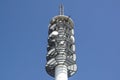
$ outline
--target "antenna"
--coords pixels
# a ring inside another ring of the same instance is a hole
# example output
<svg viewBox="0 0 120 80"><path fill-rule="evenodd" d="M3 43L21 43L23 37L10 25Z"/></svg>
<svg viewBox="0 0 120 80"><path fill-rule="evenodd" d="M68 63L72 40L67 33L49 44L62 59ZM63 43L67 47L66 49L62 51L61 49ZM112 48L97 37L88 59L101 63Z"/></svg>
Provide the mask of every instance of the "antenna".
<svg viewBox="0 0 120 80"><path fill-rule="evenodd" d="M64 15L64 7L61 3L60 6L60 15Z"/></svg>
<svg viewBox="0 0 120 80"><path fill-rule="evenodd" d="M47 62L45 68L46 66L46 70L49 75L55 78L55 80L68 80L68 78L72 76L76 73L77 69L76 60L75 47L74 30L74 26L71 18L70 20L68 16L64 16L64 8L62 4L59 7L59 15L52 18L54 19L50 20L54 22L50 23L49 27L49 31L47 32L51 32L48 35L48 39L47 54L46 58ZM67 35L66 33L67 30Z"/></svg>

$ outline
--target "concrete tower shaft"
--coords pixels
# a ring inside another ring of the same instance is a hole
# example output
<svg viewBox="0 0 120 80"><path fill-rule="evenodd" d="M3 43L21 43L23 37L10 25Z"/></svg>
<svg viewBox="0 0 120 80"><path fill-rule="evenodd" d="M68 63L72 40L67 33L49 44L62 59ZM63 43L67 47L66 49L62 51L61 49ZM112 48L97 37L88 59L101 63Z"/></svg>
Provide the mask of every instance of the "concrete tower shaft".
<svg viewBox="0 0 120 80"><path fill-rule="evenodd" d="M61 6L60 9L60 15L53 17L53 18L50 23L49 25L48 40L48 44L47 49L48 53L46 58L47 60L46 69L47 73L53 77L55 77L56 80L67 80L67 78L73 75L77 70L76 60L75 47L74 30L73 23L72 19L70 17L63 15L62 8L63 10L63 6Z"/></svg>

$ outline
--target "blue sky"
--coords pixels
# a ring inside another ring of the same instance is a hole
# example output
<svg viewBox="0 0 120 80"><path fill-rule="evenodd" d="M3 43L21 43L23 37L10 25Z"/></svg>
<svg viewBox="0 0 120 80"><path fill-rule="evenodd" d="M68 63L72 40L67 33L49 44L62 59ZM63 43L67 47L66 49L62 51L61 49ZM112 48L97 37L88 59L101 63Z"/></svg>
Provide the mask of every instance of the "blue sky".
<svg viewBox="0 0 120 80"><path fill-rule="evenodd" d="M58 8L59 4L63 3L65 8L65 14L69 16L74 20L75 28L76 50L78 70L76 74L72 77L68 79L71 80L120 80L120 1L118 0L0 0L0 80L51 80L55 79L51 77L45 72L46 57L47 51L46 51L48 31L48 25L52 17L58 15L59 8L58 10Z"/></svg>

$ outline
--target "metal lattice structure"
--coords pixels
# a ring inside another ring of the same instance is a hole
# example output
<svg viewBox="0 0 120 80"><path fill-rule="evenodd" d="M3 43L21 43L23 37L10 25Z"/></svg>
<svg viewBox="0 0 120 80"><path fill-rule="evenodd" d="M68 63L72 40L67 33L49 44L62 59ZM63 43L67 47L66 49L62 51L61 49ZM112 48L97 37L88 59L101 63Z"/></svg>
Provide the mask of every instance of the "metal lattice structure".
<svg viewBox="0 0 120 80"><path fill-rule="evenodd" d="M53 77L55 77L55 70L56 66L61 65L65 65L67 68L67 73L68 77L72 76L77 70L76 60L75 47L74 31L74 26L73 22L71 18L67 16L65 16L63 12L64 12L63 6L60 6L60 15L53 17L53 18L50 23L49 25L48 40L48 44L47 49L48 53L46 59L47 59L46 70L49 75Z"/></svg>

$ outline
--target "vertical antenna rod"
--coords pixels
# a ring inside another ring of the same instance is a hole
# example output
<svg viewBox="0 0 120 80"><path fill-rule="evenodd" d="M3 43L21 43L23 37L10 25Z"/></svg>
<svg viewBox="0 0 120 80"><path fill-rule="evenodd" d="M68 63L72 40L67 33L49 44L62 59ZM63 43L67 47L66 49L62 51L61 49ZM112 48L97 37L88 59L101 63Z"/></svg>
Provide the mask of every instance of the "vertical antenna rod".
<svg viewBox="0 0 120 80"><path fill-rule="evenodd" d="M64 15L64 7L61 3L60 6L60 15Z"/></svg>

